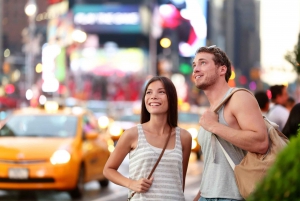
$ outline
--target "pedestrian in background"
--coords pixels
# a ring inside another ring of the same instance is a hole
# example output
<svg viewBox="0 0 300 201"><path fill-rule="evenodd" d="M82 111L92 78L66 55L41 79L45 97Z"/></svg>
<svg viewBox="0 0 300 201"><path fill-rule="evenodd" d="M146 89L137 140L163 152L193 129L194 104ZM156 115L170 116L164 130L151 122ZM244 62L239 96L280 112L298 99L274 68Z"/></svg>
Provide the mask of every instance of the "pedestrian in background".
<svg viewBox="0 0 300 201"><path fill-rule="evenodd" d="M266 118L269 110L270 105L270 101L266 93L266 91L259 91L254 94L254 95L257 101L261 111L262 115L266 116Z"/></svg>
<svg viewBox="0 0 300 201"><path fill-rule="evenodd" d="M214 133L222 145L228 147L228 153L237 165L244 157L247 151L264 154L268 151L268 139L267 130L257 102L253 95L245 91L237 91L226 104L216 114L214 110L221 102L234 89L228 85L228 81L231 75L231 63L226 54L218 47L212 46L210 47L202 47L197 50L193 63L193 77L197 88L203 90L208 99L210 106L200 117L200 129L198 138L204 158L204 167L199 192L193 201L219 200L243 200L236 183L234 173L218 143L211 142Z"/></svg>
<svg viewBox="0 0 300 201"><path fill-rule="evenodd" d="M157 76L149 80L145 88L142 101L141 114L141 124L124 131L116 146L114 151L108 160L104 168L104 174L106 178L117 184L129 188L129 197L133 192L137 192L130 201L139 200L143 200L172 201L176 200L180 201L185 200L184 195L185 180L191 148L191 135L185 130L177 126L178 118L178 104L176 88L169 78ZM129 152L129 179L117 171L124 158ZM165 152L153 174L152 178L146 179L150 173L160 154L170 132L171 136L167 145Z"/></svg>
<svg viewBox="0 0 300 201"><path fill-rule="evenodd" d="M293 108L296 103L294 98L290 96L287 100L285 107L290 111L288 112L290 112L292 108Z"/></svg>
<svg viewBox="0 0 300 201"><path fill-rule="evenodd" d="M272 103L273 103L269 110L268 115L268 119L273 122L277 124L279 126L279 130L282 131L283 128L286 123L287 120L289 115L289 110L285 107L289 96L287 91L287 87L283 85L274 85L270 87L271 95L272 96L271 99Z"/></svg>
<svg viewBox="0 0 300 201"><path fill-rule="evenodd" d="M287 121L282 131L289 139L293 136L296 136L297 132L298 128L299 130L300 120L300 103L296 103L298 104L295 104L293 108L292 108Z"/></svg>

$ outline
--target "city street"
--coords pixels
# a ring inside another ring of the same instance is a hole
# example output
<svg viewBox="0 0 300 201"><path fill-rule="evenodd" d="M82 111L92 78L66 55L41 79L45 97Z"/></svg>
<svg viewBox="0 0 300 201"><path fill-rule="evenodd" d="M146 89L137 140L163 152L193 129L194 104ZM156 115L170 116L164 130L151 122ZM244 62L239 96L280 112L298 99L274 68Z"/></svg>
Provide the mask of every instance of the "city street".
<svg viewBox="0 0 300 201"><path fill-rule="evenodd" d="M0 201L63 201L118 201L127 199L127 189L114 184L110 183L108 187L104 189L101 189L97 182L93 181L86 184L85 187L86 192L84 196L81 200L72 200L70 196L66 192L44 191L24 191L20 192L16 191L0 191ZM202 161L196 160L196 156L192 153L187 173L186 182L186 186L185 193L186 201L192 201L199 189L200 181L203 165ZM120 167L120 170L123 174L128 175L128 157L126 157Z"/></svg>

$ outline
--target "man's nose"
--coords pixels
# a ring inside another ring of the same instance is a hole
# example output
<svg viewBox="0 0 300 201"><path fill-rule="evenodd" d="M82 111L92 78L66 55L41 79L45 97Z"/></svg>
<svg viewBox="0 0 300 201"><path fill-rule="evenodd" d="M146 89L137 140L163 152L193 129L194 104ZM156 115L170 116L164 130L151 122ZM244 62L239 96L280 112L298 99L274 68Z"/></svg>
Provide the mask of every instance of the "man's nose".
<svg viewBox="0 0 300 201"><path fill-rule="evenodd" d="M196 65L193 69L192 73L200 72L199 71L199 70L197 66Z"/></svg>

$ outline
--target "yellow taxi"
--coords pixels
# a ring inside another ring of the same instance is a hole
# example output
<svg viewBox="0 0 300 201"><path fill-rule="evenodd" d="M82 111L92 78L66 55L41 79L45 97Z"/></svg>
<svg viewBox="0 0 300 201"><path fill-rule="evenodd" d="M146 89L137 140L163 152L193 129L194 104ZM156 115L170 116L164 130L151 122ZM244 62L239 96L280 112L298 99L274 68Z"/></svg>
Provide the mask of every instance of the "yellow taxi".
<svg viewBox="0 0 300 201"><path fill-rule="evenodd" d="M112 139L107 135L103 133L99 133L97 120L90 111L79 107L67 108L59 108L58 104L49 102L45 104L45 108L25 108L16 110L6 119L4 124L0 128L0 189L33 190L42 190L46 189L68 191L72 198L80 198L84 192L84 184L92 180L97 180L102 187L108 186L108 181L103 174L103 169L106 162L114 148Z"/></svg>

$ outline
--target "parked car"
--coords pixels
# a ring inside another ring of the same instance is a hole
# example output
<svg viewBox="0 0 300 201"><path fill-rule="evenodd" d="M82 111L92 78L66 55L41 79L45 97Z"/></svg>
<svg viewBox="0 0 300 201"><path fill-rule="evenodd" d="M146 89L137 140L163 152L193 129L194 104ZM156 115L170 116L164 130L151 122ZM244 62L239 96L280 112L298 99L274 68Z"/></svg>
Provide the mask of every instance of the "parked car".
<svg viewBox="0 0 300 201"><path fill-rule="evenodd" d="M120 137L124 131L125 130L137 125L140 121L140 114L133 113L131 114L127 114L123 115L118 118L115 119L113 123L109 126L108 131L114 141L117 142Z"/></svg>
<svg viewBox="0 0 300 201"><path fill-rule="evenodd" d="M72 198L80 198L84 192L84 183L94 180L97 180L102 187L106 187L110 182L103 176L103 169L106 162L114 148L112 139L106 133L99 133L97 125L97 120L90 111L80 107L66 108L61 108L54 102L47 102L44 108L24 108L14 111L5 121L0 130L0 189L13 190L44 190L46 189L68 191Z"/></svg>
<svg viewBox="0 0 300 201"><path fill-rule="evenodd" d="M99 128L105 131L108 127L113 121L113 119L110 114L110 111L109 111L112 106L112 104L107 101L95 100L88 100L84 105L84 107L93 112L96 117L98 121Z"/></svg>

